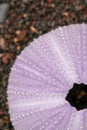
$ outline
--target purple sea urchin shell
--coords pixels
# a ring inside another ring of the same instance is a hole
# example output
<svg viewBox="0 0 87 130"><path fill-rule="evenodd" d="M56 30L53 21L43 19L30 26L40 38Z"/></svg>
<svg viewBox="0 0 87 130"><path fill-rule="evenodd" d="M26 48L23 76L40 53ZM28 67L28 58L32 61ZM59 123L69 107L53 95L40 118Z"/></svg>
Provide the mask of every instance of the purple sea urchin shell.
<svg viewBox="0 0 87 130"><path fill-rule="evenodd" d="M85 109L78 111L75 107L71 106L67 100L65 99L69 90L72 88L74 83L80 84L82 83L87 84L87 25L85 24L75 24L77 25L72 25L61 27L44 35L39 37L39 38L34 40L28 47L26 47L18 57L16 61L11 70L8 87L8 92L9 110L11 118L11 120L15 128L15 130L87 130L87 110Z"/></svg>

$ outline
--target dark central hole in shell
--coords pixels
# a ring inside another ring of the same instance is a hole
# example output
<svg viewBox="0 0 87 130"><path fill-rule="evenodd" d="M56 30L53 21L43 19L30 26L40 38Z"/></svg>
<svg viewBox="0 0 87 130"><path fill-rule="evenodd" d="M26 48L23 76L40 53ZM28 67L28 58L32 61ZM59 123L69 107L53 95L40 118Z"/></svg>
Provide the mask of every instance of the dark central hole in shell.
<svg viewBox="0 0 87 130"><path fill-rule="evenodd" d="M80 84L74 83L73 88L69 90L69 91L65 99L69 102L71 106L75 107L78 111L84 109L86 109L87 107L87 85L83 83Z"/></svg>

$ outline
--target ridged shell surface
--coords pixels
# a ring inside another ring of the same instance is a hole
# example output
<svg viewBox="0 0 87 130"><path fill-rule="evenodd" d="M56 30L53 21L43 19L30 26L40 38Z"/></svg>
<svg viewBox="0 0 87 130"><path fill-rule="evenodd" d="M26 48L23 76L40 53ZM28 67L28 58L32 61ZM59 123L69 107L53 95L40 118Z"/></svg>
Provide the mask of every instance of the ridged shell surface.
<svg viewBox="0 0 87 130"><path fill-rule="evenodd" d="M72 88L74 82L75 83L83 83L87 84L87 25L83 23L84 24L78 24L70 25L62 27L59 27L53 31L49 32L48 33L43 35L36 39L27 46L17 58L11 70L10 77L9 75L8 89L7 94L8 92L9 111L12 123L15 129L16 130L87 130L87 109L82 110L78 111L74 108L76 107L71 107L69 103L65 100L65 98L70 88Z"/></svg>

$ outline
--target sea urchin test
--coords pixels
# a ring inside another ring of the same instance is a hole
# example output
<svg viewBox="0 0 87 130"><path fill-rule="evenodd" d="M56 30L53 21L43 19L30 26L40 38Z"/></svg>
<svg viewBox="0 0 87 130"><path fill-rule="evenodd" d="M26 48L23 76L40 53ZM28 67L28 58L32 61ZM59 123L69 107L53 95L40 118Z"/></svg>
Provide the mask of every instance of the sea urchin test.
<svg viewBox="0 0 87 130"><path fill-rule="evenodd" d="M27 46L17 58L11 70L9 78L8 87L8 92L7 90L8 95L9 111L11 120L15 130L87 130L87 25L83 23L81 24L75 24L62 27L59 27L56 29L43 35L36 39Z"/></svg>

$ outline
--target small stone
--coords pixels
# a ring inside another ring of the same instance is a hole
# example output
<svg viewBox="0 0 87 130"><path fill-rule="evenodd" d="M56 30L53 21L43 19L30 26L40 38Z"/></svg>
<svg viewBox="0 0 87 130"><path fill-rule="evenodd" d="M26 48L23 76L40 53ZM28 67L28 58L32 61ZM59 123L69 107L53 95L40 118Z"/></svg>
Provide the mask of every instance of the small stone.
<svg viewBox="0 0 87 130"><path fill-rule="evenodd" d="M9 61L8 60L5 56L2 58L2 62L5 64L8 64Z"/></svg>
<svg viewBox="0 0 87 130"><path fill-rule="evenodd" d="M54 8L55 6L55 4L51 4L51 7Z"/></svg>
<svg viewBox="0 0 87 130"><path fill-rule="evenodd" d="M0 115L3 115L3 110L0 110Z"/></svg>
<svg viewBox="0 0 87 130"><path fill-rule="evenodd" d="M3 119L0 119L0 130L4 124L4 123Z"/></svg>
<svg viewBox="0 0 87 130"><path fill-rule="evenodd" d="M0 47L5 50L7 50L7 45L8 45L5 38L3 37L1 37L0 40Z"/></svg>
<svg viewBox="0 0 87 130"><path fill-rule="evenodd" d="M67 16L68 18L69 14L68 12L64 12L63 14L66 18Z"/></svg>
<svg viewBox="0 0 87 130"><path fill-rule="evenodd" d="M28 15L25 13L23 15L24 18L27 18Z"/></svg>
<svg viewBox="0 0 87 130"><path fill-rule="evenodd" d="M79 9L82 10L83 8L82 4L81 6L80 4Z"/></svg>
<svg viewBox="0 0 87 130"><path fill-rule="evenodd" d="M14 57L12 53L9 52L7 53L2 57L2 61L4 64L8 64L10 60Z"/></svg>
<svg viewBox="0 0 87 130"><path fill-rule="evenodd" d="M83 9L83 6L81 5L76 5L75 7L76 11L77 9L78 11Z"/></svg>
<svg viewBox="0 0 87 130"><path fill-rule="evenodd" d="M0 4L0 23L3 23L5 20L7 16L9 8L9 4L5 3L1 3L3 4Z"/></svg>
<svg viewBox="0 0 87 130"><path fill-rule="evenodd" d="M21 31L17 38L19 42L20 41L21 41L25 39L27 32L27 31L28 30L25 29L21 30Z"/></svg>
<svg viewBox="0 0 87 130"><path fill-rule="evenodd" d="M21 50L21 46L17 46L17 48L16 48L18 51Z"/></svg>
<svg viewBox="0 0 87 130"><path fill-rule="evenodd" d="M1 54L0 52L0 58L4 57L3 56L2 52Z"/></svg>
<svg viewBox="0 0 87 130"><path fill-rule="evenodd" d="M30 27L30 28L32 32L37 33L39 31L33 26Z"/></svg>
<svg viewBox="0 0 87 130"><path fill-rule="evenodd" d="M10 25L10 20L7 19L6 21L6 25Z"/></svg>
<svg viewBox="0 0 87 130"><path fill-rule="evenodd" d="M13 29L11 28L9 28L8 31L11 35L13 33Z"/></svg>
<svg viewBox="0 0 87 130"><path fill-rule="evenodd" d="M4 28L3 27L3 24L0 24L0 29Z"/></svg>
<svg viewBox="0 0 87 130"><path fill-rule="evenodd" d="M7 107L7 109L9 105L7 100L5 103Z"/></svg>
<svg viewBox="0 0 87 130"><path fill-rule="evenodd" d="M15 13L13 14L12 15L13 18L17 18L17 14Z"/></svg>
<svg viewBox="0 0 87 130"><path fill-rule="evenodd" d="M49 4L50 3L54 0L48 0Z"/></svg>
<svg viewBox="0 0 87 130"><path fill-rule="evenodd" d="M18 42L18 39L16 37L13 39L14 43Z"/></svg>
<svg viewBox="0 0 87 130"><path fill-rule="evenodd" d="M16 33L18 36L20 34L20 30L17 30Z"/></svg>
<svg viewBox="0 0 87 130"><path fill-rule="evenodd" d="M27 3L29 1L27 0L23 0L24 3Z"/></svg>
<svg viewBox="0 0 87 130"><path fill-rule="evenodd" d="M8 124L9 120L10 119L6 116L4 116L4 123Z"/></svg>

